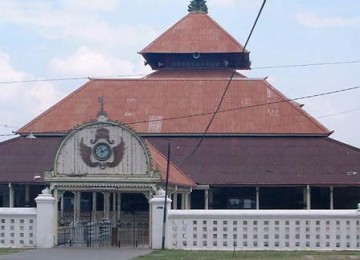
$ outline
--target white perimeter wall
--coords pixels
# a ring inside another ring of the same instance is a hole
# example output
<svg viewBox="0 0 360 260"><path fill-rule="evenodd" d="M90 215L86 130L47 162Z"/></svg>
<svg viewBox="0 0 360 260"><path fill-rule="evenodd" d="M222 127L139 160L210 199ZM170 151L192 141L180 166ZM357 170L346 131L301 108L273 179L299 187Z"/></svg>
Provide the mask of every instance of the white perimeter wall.
<svg viewBox="0 0 360 260"><path fill-rule="evenodd" d="M37 212L36 208L0 208L0 247L36 247L36 231L37 233L36 222Z"/></svg>
<svg viewBox="0 0 360 260"><path fill-rule="evenodd" d="M168 210L166 240L167 248L171 249L208 250L311 250L329 249L334 250L360 250L360 211L356 210Z"/></svg>

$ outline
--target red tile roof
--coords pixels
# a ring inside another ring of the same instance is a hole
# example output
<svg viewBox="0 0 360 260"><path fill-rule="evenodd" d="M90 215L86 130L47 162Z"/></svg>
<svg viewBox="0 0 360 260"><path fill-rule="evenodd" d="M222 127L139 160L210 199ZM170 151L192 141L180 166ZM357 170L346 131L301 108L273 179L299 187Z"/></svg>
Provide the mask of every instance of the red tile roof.
<svg viewBox="0 0 360 260"><path fill-rule="evenodd" d="M17 133L65 133L76 126L95 119L100 107L98 103L98 98L103 96L105 101L105 108L110 120L123 122L133 128L136 132L146 134L158 133L163 134L202 134L205 130L213 113L216 109L229 81L228 77L218 78L211 78L213 72L209 71L209 78L205 74L200 78L184 78L178 79L168 78L129 79L91 80L87 83L20 129ZM329 135L330 131L293 102L288 102L286 97L270 85L266 80L260 79L234 78L230 85L219 112L215 117L209 130L208 134L238 134L321 135Z"/></svg>
<svg viewBox="0 0 360 260"><path fill-rule="evenodd" d="M201 139L187 137L179 138L173 137L171 141L171 146L179 148L172 151L172 162L176 165L198 184L209 185L272 185L276 186L287 185L333 185L356 186L360 185L360 149L347 145L326 137L209 137L205 138L195 154L188 159ZM150 137L146 139L164 153L167 148L167 139L159 137Z"/></svg>
<svg viewBox="0 0 360 260"><path fill-rule="evenodd" d="M167 158L149 142L145 141L145 142L149 149L152 159L152 166L155 170L159 170L161 174L162 178L162 180L165 184L166 180L167 162ZM175 185L183 186L188 187L192 187L196 186L196 183L178 168L172 163L170 163L169 174L169 183Z"/></svg>
<svg viewBox="0 0 360 260"><path fill-rule="evenodd" d="M189 13L174 25L166 31L141 51L140 54L151 53L196 53L194 52L203 53L226 53L243 52L243 46L239 43L216 22L209 16L203 13Z"/></svg>
<svg viewBox="0 0 360 260"><path fill-rule="evenodd" d="M43 175L45 171L53 170L54 160L56 152L63 138L49 138L41 137L43 138L30 139L19 137L0 143L0 183L43 183ZM33 180L35 176L41 176L41 178Z"/></svg>

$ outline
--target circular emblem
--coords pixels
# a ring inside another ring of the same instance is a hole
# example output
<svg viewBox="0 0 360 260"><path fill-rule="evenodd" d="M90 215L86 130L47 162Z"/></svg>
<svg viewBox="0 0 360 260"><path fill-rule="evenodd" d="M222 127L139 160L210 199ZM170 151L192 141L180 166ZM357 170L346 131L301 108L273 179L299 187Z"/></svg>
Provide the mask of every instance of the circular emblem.
<svg viewBox="0 0 360 260"><path fill-rule="evenodd" d="M100 161L104 161L109 159L111 156L112 151L110 146L108 144L104 143L99 143L95 145L93 149L93 154L96 159Z"/></svg>

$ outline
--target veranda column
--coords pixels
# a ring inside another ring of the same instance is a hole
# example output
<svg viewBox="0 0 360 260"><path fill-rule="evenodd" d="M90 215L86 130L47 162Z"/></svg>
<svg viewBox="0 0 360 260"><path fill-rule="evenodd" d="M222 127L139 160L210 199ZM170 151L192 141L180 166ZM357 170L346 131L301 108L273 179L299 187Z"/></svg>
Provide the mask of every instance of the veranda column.
<svg viewBox="0 0 360 260"><path fill-rule="evenodd" d="M116 226L116 215L117 217L116 211L117 205L116 203L117 195L116 193L112 193L113 200L112 209L113 210L112 213L113 225Z"/></svg>
<svg viewBox="0 0 360 260"><path fill-rule="evenodd" d="M334 208L334 187L332 186L330 186L330 209L333 210Z"/></svg>
<svg viewBox="0 0 360 260"><path fill-rule="evenodd" d="M61 192L60 203L60 215L62 219L64 216L64 191Z"/></svg>
<svg viewBox="0 0 360 260"><path fill-rule="evenodd" d="M181 209L186 209L186 195L185 197L186 194L185 193L181 193Z"/></svg>
<svg viewBox="0 0 360 260"><path fill-rule="evenodd" d="M14 207L14 193L13 188L11 183L8 184L9 190L9 206L10 208Z"/></svg>
<svg viewBox="0 0 360 260"><path fill-rule="evenodd" d="M105 192L103 193L104 195L104 218L107 218L108 220L109 216L109 211L110 209L109 204L109 200L110 196L109 192Z"/></svg>
<svg viewBox="0 0 360 260"><path fill-rule="evenodd" d="M176 191L173 195L173 204L172 208L175 209L177 209L177 197L178 195Z"/></svg>
<svg viewBox="0 0 360 260"><path fill-rule="evenodd" d="M92 220L95 221L96 221L97 204L97 194L98 193L94 192L92 194Z"/></svg>
<svg viewBox="0 0 360 260"><path fill-rule="evenodd" d="M259 210L260 208L260 188L258 187L256 187L256 209Z"/></svg>
<svg viewBox="0 0 360 260"><path fill-rule="evenodd" d="M81 196L81 192L73 192L74 194L74 221L75 223L79 221L80 219L80 206Z"/></svg>
<svg viewBox="0 0 360 260"><path fill-rule="evenodd" d="M310 187L308 184L306 187L306 201L307 209L310 210L311 208L311 192Z"/></svg>
<svg viewBox="0 0 360 260"><path fill-rule="evenodd" d="M29 202L30 192L30 188L29 184L25 184L25 207L29 207Z"/></svg>
<svg viewBox="0 0 360 260"><path fill-rule="evenodd" d="M121 215L121 193L117 193L117 219L120 219Z"/></svg>
<svg viewBox="0 0 360 260"><path fill-rule="evenodd" d="M209 207L209 191L207 188L204 193L205 207L206 211Z"/></svg>

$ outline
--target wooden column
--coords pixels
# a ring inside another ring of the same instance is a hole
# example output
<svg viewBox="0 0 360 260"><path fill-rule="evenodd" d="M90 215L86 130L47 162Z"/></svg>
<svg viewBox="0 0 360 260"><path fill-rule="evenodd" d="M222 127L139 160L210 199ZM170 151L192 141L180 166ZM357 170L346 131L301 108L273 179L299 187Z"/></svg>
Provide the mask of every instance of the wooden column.
<svg viewBox="0 0 360 260"><path fill-rule="evenodd" d="M311 190L309 185L307 185L306 188L306 206L309 211L311 208Z"/></svg>
<svg viewBox="0 0 360 260"><path fill-rule="evenodd" d="M60 215L62 219L64 215L64 192L61 193L60 202Z"/></svg>
<svg viewBox="0 0 360 260"><path fill-rule="evenodd" d="M121 217L121 193L117 193L117 219L120 219Z"/></svg>
<svg viewBox="0 0 360 260"><path fill-rule="evenodd" d="M260 208L260 188L258 187L256 187L256 209L259 210Z"/></svg>
<svg viewBox="0 0 360 260"><path fill-rule="evenodd" d="M25 207L29 207L30 202L29 204L30 199L29 201L30 193L30 188L29 184L25 184Z"/></svg>
<svg viewBox="0 0 360 260"><path fill-rule="evenodd" d="M332 186L328 187L330 188L330 209L333 210L334 208L334 187Z"/></svg>
<svg viewBox="0 0 360 260"><path fill-rule="evenodd" d="M96 212L97 214L97 192L93 192L92 195L92 220L95 221L96 221L97 217L96 214L97 216Z"/></svg>
<svg viewBox="0 0 360 260"><path fill-rule="evenodd" d="M205 205L205 209L208 210L209 208L209 190L207 189L205 189L204 194Z"/></svg>
<svg viewBox="0 0 360 260"><path fill-rule="evenodd" d="M11 183L8 184L9 190L9 206L10 208L14 207L14 193L13 188Z"/></svg>
<svg viewBox="0 0 360 260"><path fill-rule="evenodd" d="M178 195L176 191L173 195L173 209L177 209L177 199Z"/></svg>
<svg viewBox="0 0 360 260"><path fill-rule="evenodd" d="M110 199L110 194L111 193L107 192L102 193L104 194L104 218L109 218L110 216L109 212L110 210L109 203L110 205L109 197Z"/></svg>

